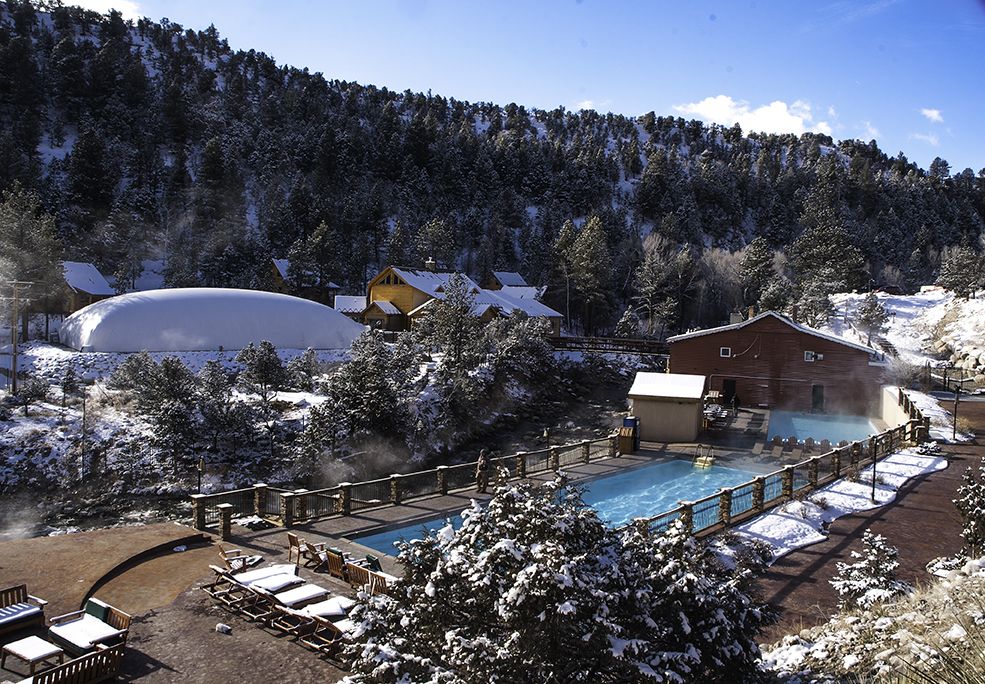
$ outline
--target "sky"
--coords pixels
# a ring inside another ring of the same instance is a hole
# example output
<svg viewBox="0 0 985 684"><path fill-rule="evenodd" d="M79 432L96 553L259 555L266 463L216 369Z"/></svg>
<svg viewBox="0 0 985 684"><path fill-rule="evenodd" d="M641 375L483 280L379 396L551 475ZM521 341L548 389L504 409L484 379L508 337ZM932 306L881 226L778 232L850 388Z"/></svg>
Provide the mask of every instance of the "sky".
<svg viewBox="0 0 985 684"><path fill-rule="evenodd" d="M742 0L711 2L600 0L371 0L339 2L334 0L86 0L77 3L105 13L111 5L130 17L166 18L187 28L202 29L213 23L234 49L255 49L286 63L334 78L401 91L430 92L457 99L542 108L593 109L635 116L651 111L729 125L738 122L744 131L791 132L819 131L838 139L874 140L891 157L901 152L924 168L938 155L950 162L952 172L985 170L985 0L840 0L833 2Z"/></svg>

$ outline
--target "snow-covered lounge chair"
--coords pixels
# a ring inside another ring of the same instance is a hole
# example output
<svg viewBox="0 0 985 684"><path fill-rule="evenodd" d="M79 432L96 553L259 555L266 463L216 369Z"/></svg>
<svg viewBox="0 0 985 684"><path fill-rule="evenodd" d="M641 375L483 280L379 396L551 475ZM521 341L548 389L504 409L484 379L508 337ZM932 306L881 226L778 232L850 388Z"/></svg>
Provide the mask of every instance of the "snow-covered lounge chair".
<svg viewBox="0 0 985 684"><path fill-rule="evenodd" d="M49 631L49 635L53 641L74 655L80 655L94 650L98 647L125 643L131 620L131 616L98 599L92 598L87 600L83 610L51 618Z"/></svg>
<svg viewBox="0 0 985 684"><path fill-rule="evenodd" d="M274 606L275 614L270 623L271 627L290 635L298 637L309 634L319 626L315 618L332 621L337 621L348 618L348 611L357 603L352 599L342 596L335 596L329 599L307 605L301 608L294 608L282 606Z"/></svg>
<svg viewBox="0 0 985 684"><path fill-rule="evenodd" d="M336 657L339 653L344 642L345 634L336 624L327 618L312 616L309 625L299 636L300 643L309 648L330 657Z"/></svg>
<svg viewBox="0 0 985 684"><path fill-rule="evenodd" d="M22 584L0 590L0 634L35 625L44 626L44 607L48 602L28 594L26 585Z"/></svg>

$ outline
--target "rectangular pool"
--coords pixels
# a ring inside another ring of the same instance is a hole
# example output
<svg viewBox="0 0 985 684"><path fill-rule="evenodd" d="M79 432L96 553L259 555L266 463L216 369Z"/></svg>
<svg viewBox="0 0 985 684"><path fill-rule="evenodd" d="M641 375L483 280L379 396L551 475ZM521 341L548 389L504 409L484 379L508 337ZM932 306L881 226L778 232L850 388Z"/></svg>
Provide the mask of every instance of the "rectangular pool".
<svg viewBox="0 0 985 684"><path fill-rule="evenodd" d="M691 501L714 493L723 487L730 487L752 480L758 473L718 466L697 469L688 461L673 460L654 464L587 482L584 494L585 502L597 510L601 518L614 528L631 522L633 518L651 516L675 508L680 500ZM394 542L421 537L425 531L443 526L447 517L443 516L435 519L356 538L353 541L386 554L395 555ZM461 517L456 515L451 521L456 528L461 525Z"/></svg>
<svg viewBox="0 0 985 684"><path fill-rule="evenodd" d="M802 443L808 436L818 442L827 438L833 445L843 440L850 441L862 440L881 432L869 418L863 416L828 414L818 414L775 410L770 413L768 428L768 439L772 440L775 435L784 440L794 436Z"/></svg>

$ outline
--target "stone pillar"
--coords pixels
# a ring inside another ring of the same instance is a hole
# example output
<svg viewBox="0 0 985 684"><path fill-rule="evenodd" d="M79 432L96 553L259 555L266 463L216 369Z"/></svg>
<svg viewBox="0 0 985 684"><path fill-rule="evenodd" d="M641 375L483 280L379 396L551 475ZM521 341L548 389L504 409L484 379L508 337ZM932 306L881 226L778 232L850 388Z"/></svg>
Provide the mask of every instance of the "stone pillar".
<svg viewBox="0 0 985 684"><path fill-rule="evenodd" d="M294 521L295 504L294 499L295 496L293 492L283 492L281 495L281 506L280 515L282 524L285 529L289 529L293 527Z"/></svg>
<svg viewBox="0 0 985 684"><path fill-rule="evenodd" d="M841 462L842 448L836 448L832 450L832 470L836 478L840 477L841 469Z"/></svg>
<svg viewBox="0 0 985 684"><path fill-rule="evenodd" d="M693 504L689 502L684 502L680 502L681 509L680 519L687 535L691 535L693 532Z"/></svg>
<svg viewBox="0 0 985 684"><path fill-rule="evenodd" d="M860 460L860 456L861 446L860 442L856 441L851 444L850 451L850 463L852 467L857 466Z"/></svg>
<svg viewBox="0 0 985 684"><path fill-rule="evenodd" d="M560 467L559 462L559 451L556 447L552 447L549 451L549 469L556 471L558 471Z"/></svg>
<svg viewBox="0 0 985 684"><path fill-rule="evenodd" d="M193 510L193 524L195 529L202 531L206 530L206 514L205 495L197 494L191 494Z"/></svg>
<svg viewBox="0 0 985 684"><path fill-rule="evenodd" d="M587 464L591 461L590 460L591 442L587 440L582 442L582 458L584 463Z"/></svg>
<svg viewBox="0 0 985 684"><path fill-rule="evenodd" d="M401 474L391 474L390 479L390 504L397 505L401 503L401 494L399 481L402 476Z"/></svg>
<svg viewBox="0 0 985 684"><path fill-rule="evenodd" d="M921 436L923 441L929 440L930 421L929 417L925 417L921 420L923 421Z"/></svg>
<svg viewBox="0 0 985 684"><path fill-rule="evenodd" d="M758 511L762 511L764 506L765 492L765 479L760 476L753 479L752 500L752 508Z"/></svg>
<svg viewBox="0 0 985 684"><path fill-rule="evenodd" d="M339 484L340 491L339 506L339 511L343 516L347 516L351 515L352 489L352 482L343 482Z"/></svg>
<svg viewBox="0 0 985 684"><path fill-rule="evenodd" d="M266 500L268 485L265 483L256 483L254 486L254 515L262 518L266 512Z"/></svg>
<svg viewBox="0 0 985 684"><path fill-rule="evenodd" d="M229 503L223 503L216 506L220 515L220 539L227 542L231 537L231 520L233 508L233 505Z"/></svg>
<svg viewBox="0 0 985 684"><path fill-rule="evenodd" d="M781 492L782 496L789 499L793 496L794 473L794 468L791 466L787 466L783 468L781 475L782 488Z"/></svg>
<svg viewBox="0 0 985 684"><path fill-rule="evenodd" d="M808 463L808 477L811 489L817 488L819 465L819 457L812 457Z"/></svg>
<svg viewBox="0 0 985 684"><path fill-rule="evenodd" d="M650 529L649 526L649 520L645 518L636 518L632 520L632 524L636 529L641 536L645 538L649 536Z"/></svg>
<svg viewBox="0 0 985 684"><path fill-rule="evenodd" d="M613 458L621 456L621 454L618 449L618 432L612 434L608 437L609 443L608 447L609 449L609 457Z"/></svg>
<svg viewBox="0 0 985 684"><path fill-rule="evenodd" d="M438 491L441 495L445 495L449 492L446 470L447 472L447 466L442 465L436 467L437 487Z"/></svg>
<svg viewBox="0 0 985 684"><path fill-rule="evenodd" d="M731 507L733 495L733 490L730 488L721 489L719 496L719 519L725 526L729 526L731 523Z"/></svg>
<svg viewBox="0 0 985 684"><path fill-rule="evenodd" d="M526 460L527 452L523 451L518 451L515 456L516 462L516 468L515 468L517 477L522 479L526 477Z"/></svg>
<svg viewBox="0 0 985 684"><path fill-rule="evenodd" d="M298 522L303 522L308 518L307 501L307 497L303 496L309 491L306 489L298 489L294 491L295 511L295 520Z"/></svg>

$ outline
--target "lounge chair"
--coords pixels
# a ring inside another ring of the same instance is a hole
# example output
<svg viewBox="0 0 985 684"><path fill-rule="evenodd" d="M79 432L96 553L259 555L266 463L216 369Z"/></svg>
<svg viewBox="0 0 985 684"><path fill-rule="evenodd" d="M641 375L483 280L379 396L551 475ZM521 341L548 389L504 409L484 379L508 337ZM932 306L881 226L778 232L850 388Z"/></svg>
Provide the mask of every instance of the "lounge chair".
<svg viewBox="0 0 985 684"><path fill-rule="evenodd" d="M299 636L300 643L309 648L331 657L338 655L344 642L344 632L329 619L313 616L311 620L311 625L308 632Z"/></svg>
<svg viewBox="0 0 985 684"><path fill-rule="evenodd" d="M303 561L304 567L313 569L315 572L327 563L326 552L324 543L313 543L301 538L299 541L299 563Z"/></svg>
<svg viewBox="0 0 985 684"><path fill-rule="evenodd" d="M22 584L0 590L0 634L35 625L44 626L44 607L48 602L28 594L26 585Z"/></svg>
<svg viewBox="0 0 985 684"><path fill-rule="evenodd" d="M259 565L263 561L263 557L259 555L248 555L239 549L228 549L219 544L219 554L227 568L234 573L243 571Z"/></svg>
<svg viewBox="0 0 985 684"><path fill-rule="evenodd" d="M332 621L337 621L348 617L348 612L356 602L344 596L336 596L326 600L310 604L299 609L277 605L274 606L274 616L269 623L271 627L291 636L300 637L309 634L318 627L316 619Z"/></svg>
<svg viewBox="0 0 985 684"><path fill-rule="evenodd" d="M80 655L94 650L98 647L125 643L131 620L131 616L97 599L93 598L87 600L83 610L51 618L49 631L49 635L53 641L74 655Z"/></svg>

